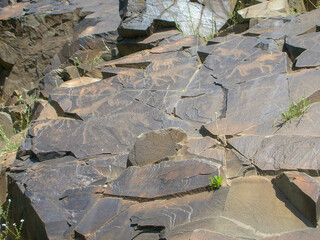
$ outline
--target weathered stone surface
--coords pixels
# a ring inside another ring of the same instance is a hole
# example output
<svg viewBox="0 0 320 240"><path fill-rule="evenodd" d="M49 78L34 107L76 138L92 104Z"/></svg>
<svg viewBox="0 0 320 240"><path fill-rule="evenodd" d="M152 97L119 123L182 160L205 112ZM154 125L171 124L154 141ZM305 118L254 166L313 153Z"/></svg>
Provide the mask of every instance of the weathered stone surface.
<svg viewBox="0 0 320 240"><path fill-rule="evenodd" d="M238 11L242 18L268 18L280 16L285 17L289 15L290 15L290 10L289 6L288 1L284 0L272 0L270 1L265 1L261 3L242 9Z"/></svg>
<svg viewBox="0 0 320 240"><path fill-rule="evenodd" d="M35 107L35 111L33 116L33 120L54 119L57 119L58 117L56 110L46 101L42 101Z"/></svg>
<svg viewBox="0 0 320 240"><path fill-rule="evenodd" d="M196 35L196 33L205 36L213 35L215 31L219 30L227 21L229 17L226 12L232 12L234 6L230 6L229 1L209 1L203 5L196 2L188 1L178 1L174 2L169 0L160 2L152 0L143 1L129 0L122 6L123 20L119 26L118 31L121 36L130 38L151 35L155 29L169 26L174 27L178 25L180 30L186 35Z"/></svg>
<svg viewBox="0 0 320 240"><path fill-rule="evenodd" d="M75 230L76 237L80 237L87 239L96 231L104 225L112 221L112 219L117 217L126 210L132 205L136 202L126 201L115 198L103 198L97 200L94 204L88 211L88 213L81 221L77 226Z"/></svg>
<svg viewBox="0 0 320 240"><path fill-rule="evenodd" d="M97 0L88 2L80 0L76 0L66 4L62 4L58 1L50 1L26 4L19 3L12 7L6 7L0 14L0 25L5 33L10 32L10 37L6 37L4 41L1 41L0 65L7 71L5 75L1 76L1 82L4 82L3 93L6 97L10 96L12 91L19 87L23 87L27 89L34 88L39 82L40 78L58 67L79 50L84 51L87 49L102 51L108 48L109 52L114 48L117 36L116 31L120 21L120 17L118 11L119 4L117 0L111 0L105 1ZM49 78L44 79L46 91L54 88L49 85L55 86L55 81ZM58 53L49 66L50 60L57 53ZM21 5L21 9L17 7Z"/></svg>
<svg viewBox="0 0 320 240"><path fill-rule="evenodd" d="M273 174L285 170L293 170L297 169L308 172L314 175L319 175L318 169L320 169L320 162L318 161L319 147L319 137L292 135L284 135L264 136L252 136L247 136L237 137L229 140L229 143L236 149L249 159L251 159L256 166L263 172Z"/></svg>
<svg viewBox="0 0 320 240"><path fill-rule="evenodd" d="M190 240L208 240L212 239L221 240L234 240L234 238L223 235L222 234L207 230L201 229L197 229L195 230L194 230L190 238Z"/></svg>
<svg viewBox="0 0 320 240"><path fill-rule="evenodd" d="M288 89L287 90L288 83L285 75L277 75L279 74L266 77L257 78L257 79L230 87L226 87L227 95L227 102L222 116L227 116L205 125L205 128L215 135L234 135L243 133L256 134L271 134L276 130L275 121L281 114L281 109L285 109L289 106Z"/></svg>
<svg viewBox="0 0 320 240"><path fill-rule="evenodd" d="M87 161L87 165L91 166L105 177L106 177L107 181L111 181L114 180L119 177L122 172L126 169L128 156L126 153L125 155L111 156L100 157L96 157Z"/></svg>
<svg viewBox="0 0 320 240"><path fill-rule="evenodd" d="M177 30L172 30L168 31L163 31L155 33L150 36L146 38L138 39L128 39L121 41L117 43L117 47L121 56L129 55L129 54L137 52L142 50L154 48L154 47L169 43L180 39L183 38L182 34Z"/></svg>
<svg viewBox="0 0 320 240"><path fill-rule="evenodd" d="M318 239L320 235L320 231L319 228L309 228L303 230L288 232L290 233L285 233L278 236L268 237L262 239L264 240L316 240Z"/></svg>
<svg viewBox="0 0 320 240"><path fill-rule="evenodd" d="M205 191L209 185L208 181L209 177L220 176L220 166L217 164L209 161L196 159L193 159L180 162L163 162L159 164L146 166L140 168L138 167L130 167L120 175L118 179L108 185L104 191L104 195L121 197L138 200L151 200L177 196L200 191Z"/></svg>
<svg viewBox="0 0 320 240"><path fill-rule="evenodd" d="M316 226L319 219L320 203L320 197L319 199L320 191L320 183L311 177L304 173L292 172L286 172L279 175L275 178L272 181L289 200L306 218Z"/></svg>
<svg viewBox="0 0 320 240"><path fill-rule="evenodd" d="M284 197L280 195L280 192L274 189L270 181L263 177L255 176L243 178L234 180L232 183L225 206L223 216L227 218L231 218L244 224L249 228L254 228L257 234L261 234L260 237L264 234L272 234L306 228L306 226L310 226L310 222L303 218L302 215L287 202Z"/></svg>
<svg viewBox="0 0 320 240"><path fill-rule="evenodd" d="M180 129L171 128L150 132L144 133L138 137L132 149L129 154L128 158L130 165L137 166L143 166L148 164L157 163L164 161L170 160L170 158L177 154L177 152L181 146L179 143L183 141L186 141L187 137L186 133Z"/></svg>
<svg viewBox="0 0 320 240"><path fill-rule="evenodd" d="M15 222L24 217L26 224L24 239L190 239L193 234L210 234L237 239L260 239L266 237L293 236L290 231L299 230L297 236L303 236L313 226L267 178L255 176L256 172L274 174L287 169L304 171L319 176L319 128L318 124L320 95L319 67L291 72L292 63L283 49L284 36L287 40L305 37L314 43L318 22L318 10L306 14L262 21L241 36L232 34L211 40L208 45L198 36L180 37L175 29L147 36L161 27L176 27L170 10L184 13L176 15L181 27L193 31L188 17L190 8L200 35L209 33L203 30L212 28L212 13L219 15L215 20L218 25L228 18L226 11L233 3L221 1L128 1L120 1L120 13L123 18L119 31L129 36L144 35L142 39L120 39L127 54L145 48L149 48L118 59L115 47L119 20L118 2L74 0L63 6L60 1L41 1L31 4L22 11L29 14L27 30L34 29L33 37L37 36L37 24L42 16L53 21L76 22L73 28L67 29L75 37L56 51L43 73L44 96L48 96L48 103L41 105L42 112L33 123L9 173L9 196L18 204L14 214ZM304 95L312 103L303 115L283 124L281 112ZM214 192L206 192L210 177L223 176L223 187ZM7 76L10 69L17 65L7 56L0 67L6 71L0 76ZM138 136L144 136L142 141L134 145ZM169 10L164 10L166 2L172 5ZM306 49L316 52L308 42ZM136 151L140 143L144 151ZM127 50L130 44L138 48ZM178 134L168 134L168 129ZM160 9L164 12L151 12Z"/></svg>
<svg viewBox="0 0 320 240"><path fill-rule="evenodd" d="M277 17L267 19L259 23L243 33L243 35L258 36L263 38L280 39L286 37L297 36L309 32L316 32L317 27L319 24L319 18L320 10L318 9L307 13L299 15L295 15L289 16L285 18Z"/></svg>
<svg viewBox="0 0 320 240"><path fill-rule="evenodd" d="M285 45L287 51L292 61L296 61L294 67L296 68L311 67L315 67L320 65L319 53L320 49L319 51L320 44L318 43L320 38L320 34L317 32L314 33L306 34L305 35L297 36L286 38Z"/></svg>

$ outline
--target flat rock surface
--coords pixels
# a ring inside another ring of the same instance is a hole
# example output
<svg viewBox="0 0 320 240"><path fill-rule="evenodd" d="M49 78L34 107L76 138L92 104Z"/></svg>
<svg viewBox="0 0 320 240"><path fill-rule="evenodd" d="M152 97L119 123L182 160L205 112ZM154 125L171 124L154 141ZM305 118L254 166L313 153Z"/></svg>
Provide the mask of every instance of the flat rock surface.
<svg viewBox="0 0 320 240"><path fill-rule="evenodd" d="M227 218L231 218L244 224L248 227L256 229L256 234L272 234L306 228L306 224L310 226L308 221L302 221L302 215L299 219L295 216L300 213L294 209L292 205L290 206L283 196L281 196L273 186L271 182L265 178L256 176L252 176L250 177L242 178L233 181L230 189L224 210L223 216Z"/></svg>
<svg viewBox="0 0 320 240"><path fill-rule="evenodd" d="M103 194L107 196L115 196L138 200L144 200L161 198L165 198L187 194L194 192L206 190L209 186L208 177L220 176L219 165L205 160L190 159L182 162L163 162L157 165L146 166L140 168L136 167L132 167L123 172L114 182L110 183L104 191Z"/></svg>

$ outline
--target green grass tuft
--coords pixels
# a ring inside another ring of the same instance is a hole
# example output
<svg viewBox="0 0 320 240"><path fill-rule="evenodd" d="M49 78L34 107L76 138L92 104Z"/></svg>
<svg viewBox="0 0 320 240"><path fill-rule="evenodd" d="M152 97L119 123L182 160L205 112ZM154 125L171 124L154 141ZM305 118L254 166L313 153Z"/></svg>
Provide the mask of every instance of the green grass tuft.
<svg viewBox="0 0 320 240"><path fill-rule="evenodd" d="M292 119L293 118L299 117L303 115L306 111L309 105L310 104L308 100L303 97L297 102L293 101L292 102L288 110L289 111L282 111L281 114L282 112L283 121L286 122Z"/></svg>
<svg viewBox="0 0 320 240"><path fill-rule="evenodd" d="M216 190L220 188L223 180L223 177L214 176L214 178L210 177L209 176L210 181L209 186L210 186L210 190Z"/></svg>

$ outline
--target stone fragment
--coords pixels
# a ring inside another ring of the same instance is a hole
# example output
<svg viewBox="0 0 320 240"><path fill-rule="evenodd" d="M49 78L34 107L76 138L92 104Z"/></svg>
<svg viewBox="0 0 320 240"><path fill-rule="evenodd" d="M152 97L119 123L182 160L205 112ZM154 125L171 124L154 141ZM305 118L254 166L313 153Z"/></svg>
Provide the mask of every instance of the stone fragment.
<svg viewBox="0 0 320 240"><path fill-rule="evenodd" d="M275 184L279 189L300 212L311 222L316 226L320 216L319 214L320 208L320 183L311 177L304 173L292 172L286 172L282 173L272 180L273 184Z"/></svg>
<svg viewBox="0 0 320 240"><path fill-rule="evenodd" d="M176 155L181 146L179 143L186 141L187 137L186 133L182 130L177 128L170 128L166 129L144 133L138 137L132 149L129 154L128 160L130 165L137 166L143 166L148 164L157 163L163 161L167 161Z"/></svg>
<svg viewBox="0 0 320 240"><path fill-rule="evenodd" d="M57 113L55 109L51 104L46 101L41 101L36 105L35 110L33 117L33 120L37 120L52 119L57 119L58 117Z"/></svg>
<svg viewBox="0 0 320 240"><path fill-rule="evenodd" d="M137 200L144 201L178 196L206 190L209 184L209 177L220 176L220 166L217 164L209 161L196 159L191 159L179 162L163 162L159 164L140 167L130 167L120 175L118 179L108 185L104 191L104 195L109 196L114 196Z"/></svg>

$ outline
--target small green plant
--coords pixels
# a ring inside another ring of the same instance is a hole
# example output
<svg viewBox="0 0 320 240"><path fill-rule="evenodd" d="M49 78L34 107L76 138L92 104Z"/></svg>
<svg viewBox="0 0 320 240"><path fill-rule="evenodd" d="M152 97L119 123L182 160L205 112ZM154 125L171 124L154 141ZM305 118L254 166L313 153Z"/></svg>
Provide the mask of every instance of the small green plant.
<svg viewBox="0 0 320 240"><path fill-rule="evenodd" d="M5 147L4 152L10 152L15 150L18 149L21 144L22 141L13 141L9 138L6 135L3 129L2 125L0 125L0 136L4 141L5 143Z"/></svg>
<svg viewBox="0 0 320 240"><path fill-rule="evenodd" d="M100 64L104 61L100 56L97 56L95 57L89 61L89 64L92 66L96 66Z"/></svg>
<svg viewBox="0 0 320 240"><path fill-rule="evenodd" d="M289 111L283 111L281 112L283 119L284 122L286 122L292 119L300 116L305 113L309 105L309 101L303 97L297 102L293 101L292 102L288 110Z"/></svg>
<svg viewBox="0 0 320 240"><path fill-rule="evenodd" d="M81 62L78 57L76 57L74 58L74 62L73 62L75 67L78 67L81 63Z"/></svg>
<svg viewBox="0 0 320 240"><path fill-rule="evenodd" d="M10 200L9 198L7 207L4 211L1 206L0 208L1 216L0 214L1 221L0 236L0 240L3 240L8 239L9 235L10 236L17 240L21 239L21 233L24 221L23 219L20 220L20 224L19 226L15 223L14 223L11 225L8 218L9 217L9 213L11 202L11 198Z"/></svg>
<svg viewBox="0 0 320 240"><path fill-rule="evenodd" d="M210 177L209 176L210 184L209 182L210 190L216 190L220 188L223 180L223 177L214 176L214 178Z"/></svg>
<svg viewBox="0 0 320 240"><path fill-rule="evenodd" d="M24 137L26 137L27 131L25 131L24 135L16 135L21 132L25 129L29 128L31 116L31 107L32 101L35 101L35 99L29 99L26 103L26 109L24 113L22 106L19 111L20 118L17 123L13 130L15 136L11 137L7 136L4 130L2 125L0 125L0 138L2 138L3 139L5 144L4 148L0 154L4 152L10 152L18 149L22 142ZM22 100L21 95L18 99L18 105L22 105L24 100Z"/></svg>

